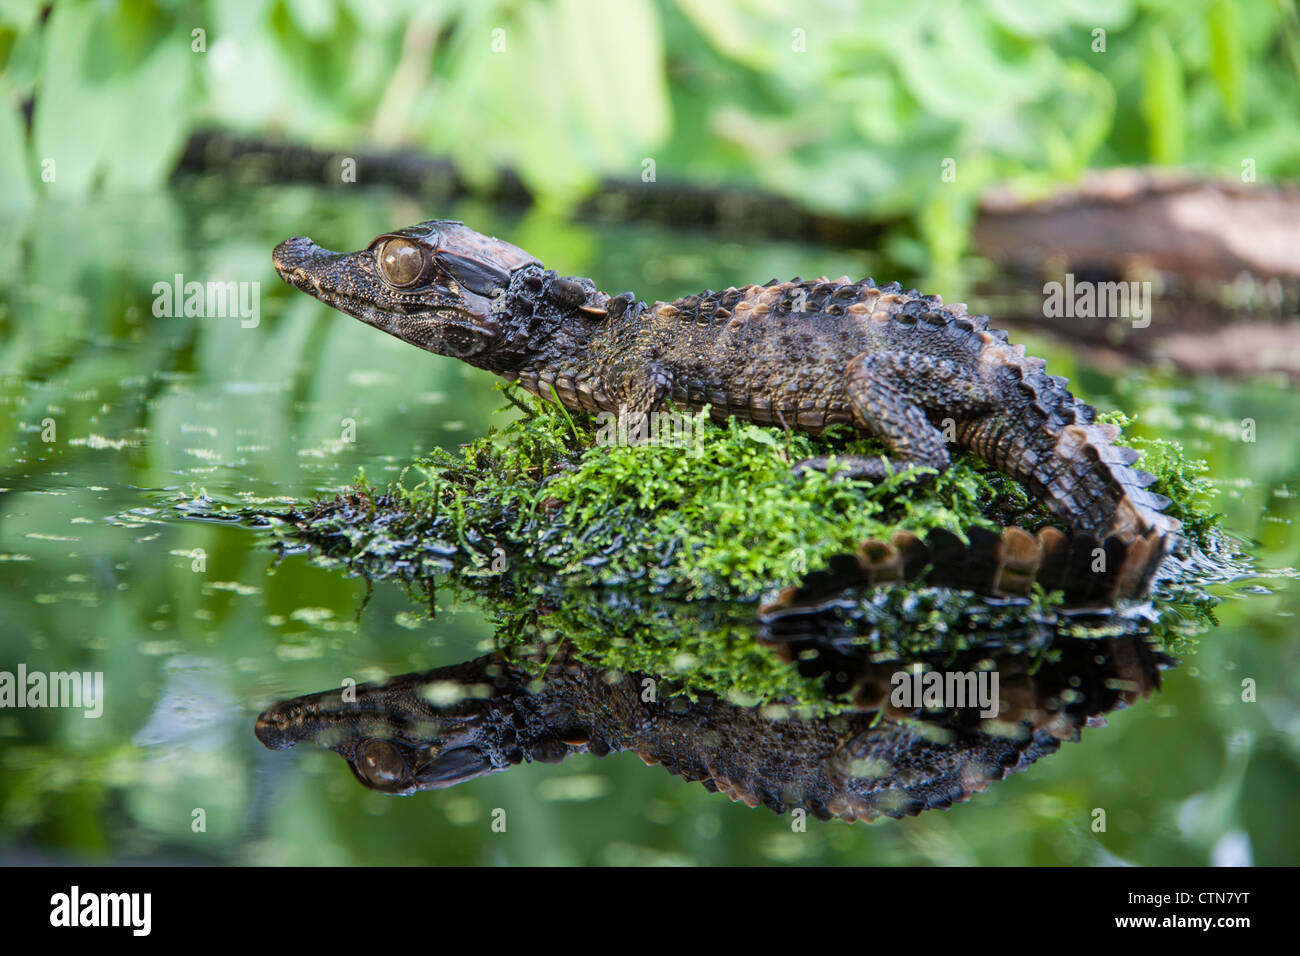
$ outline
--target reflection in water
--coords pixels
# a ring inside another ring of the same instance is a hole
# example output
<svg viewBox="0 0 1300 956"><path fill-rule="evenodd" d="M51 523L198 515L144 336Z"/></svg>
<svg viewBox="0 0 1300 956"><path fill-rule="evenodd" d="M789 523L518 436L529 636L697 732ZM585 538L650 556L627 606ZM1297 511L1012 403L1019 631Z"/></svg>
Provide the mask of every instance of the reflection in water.
<svg viewBox="0 0 1300 956"><path fill-rule="evenodd" d="M409 212L409 198L352 190L232 189L229 182L188 180L164 196L44 204L4 223L11 266L0 277L6 467L0 486L1 668L106 671L106 716L94 721L51 710L6 711L0 748L0 847L113 862L196 858L219 862L354 863L622 861L619 840L651 860L773 863L769 813L726 812L725 801L655 770L616 776L619 800L550 804L552 828L500 840L486 828L457 825L425 794L376 815L362 786L304 787L289 754L268 752L247 731L227 737L225 720L242 720L236 702L330 687L367 664L393 674L448 662L439 647L470 647L483 636L478 611L439 617L436 644L415 623L428 595L402 589L408 553L379 554L402 541L377 515L357 525L376 587L359 624L353 624L366 583L344 576L355 566L309 560L305 544L269 562L233 509L279 510L351 483L360 469L382 483L425 453L485 433L503 400L488 381L463 379L458 364L412 349L377 350L359 323L334 321L275 277L266 249L307 220L340 237L375 234ZM838 828L840 839L799 841L802 863L941 862L954 844L977 863L1060 862L1208 863L1215 839L1244 830L1259 862L1293 863L1297 831L1288 828L1297 772L1294 622L1300 591L1287 579L1271 599L1240 591L1219 608L1224 623L1180 672L1180 693L1164 702L1129 714L1138 737L1096 731L1096 748L1068 747L1054 762L1091 776L1061 790L1052 773L1031 772L995 807L916 820L927 838L900 842L866 828ZM1300 416L1296 391L1274 381L1176 377L1157 367L1104 373L1072 349L1043 345L1053 366L1082 384L1097 404L1137 413L1140 433L1177 439L1210 463L1228 529L1259 542L1262 565L1298 566L1300 443L1277 442ZM531 217L525 227L583 274L686 294L706 275L772 275L772 271L897 272L849 252L784 243L719 242L715 235L610 221L576 227ZM634 622L632 600L611 605L566 604L554 615L486 606L482 614L519 621L520 643L538 643L551 627L586 651L625 641L620 669L683 677L676 659L693 653L700 671L718 662L721 695L763 664L799 675L729 622L665 621L665 634ZM151 316L152 284L177 272L202 278L234 269L262 282L262 325L251 331L223 319ZM1070 793L1097 805L1124 806L1133 821L1189 819L1195 828L1133 825L1084 842ZM628 830L624 806L664 806L664 818L697 814L701 802L724 814L723 836L701 838L694 824ZM1224 706L1246 676L1259 680L1261 706ZM340 417L362 414L361 442L339 442ZM504 783L507 777L469 783L449 806ZM444 210L448 216L480 221L494 212L479 205ZM208 833L192 832L190 809L208 809ZM489 226L500 234L521 228L510 211ZM1257 420L1261 441L1243 443L1239 425ZM453 562L432 546L415 567ZM204 520L176 520L177 497ZM58 442L46 442L45 415L57 419ZM409 827L412 809L426 823L418 834ZM458 596L444 583L439 607ZM979 311L1003 313L985 297Z"/></svg>
<svg viewBox="0 0 1300 956"><path fill-rule="evenodd" d="M307 739L341 754L363 785L394 795L447 787L527 761L559 762L571 754L634 751L645 761L753 806L761 804L779 812L801 808L822 819L871 820L883 814L900 817L966 800L971 794L1057 750L1062 740L1077 740L1081 728L1104 725L1102 715L1148 695L1171 663L1136 620L1112 626L1106 637L1072 637L1065 622L1034 634L1000 630L913 654L886 653L846 638L864 632L864 619L837 607L789 606L763 623L760 635L808 673L826 673L830 690L850 691L855 709L830 716L805 716L786 706L743 707L713 696L691 698L652 674L616 671L582 661L572 642L517 653L497 652L471 661L341 691L329 691L280 702L259 716L255 733L268 748L281 750ZM978 700L895 698L895 687L921 687L926 681L895 676L932 671L969 676L969 685L996 689L997 719L982 719Z"/></svg>

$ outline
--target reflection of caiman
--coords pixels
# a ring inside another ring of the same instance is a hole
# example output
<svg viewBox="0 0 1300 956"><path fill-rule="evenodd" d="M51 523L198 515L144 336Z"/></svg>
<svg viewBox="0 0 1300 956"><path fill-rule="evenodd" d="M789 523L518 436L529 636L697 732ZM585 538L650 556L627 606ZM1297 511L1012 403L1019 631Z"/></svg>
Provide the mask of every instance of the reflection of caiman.
<svg viewBox="0 0 1300 956"><path fill-rule="evenodd" d="M802 719L776 709L740 707L717 699L690 700L649 684L646 675L626 674L614 682L608 669L585 665L564 648L547 663L545 652L528 661L496 653L469 662L354 688L355 700L345 701L342 691L323 692L278 703L259 716L255 733L267 747L279 750L308 739L340 753L363 785L397 795L450 786L527 761L557 762L572 754L634 751L645 761L753 806L761 804L779 812L801 808L820 818L873 819L883 814L898 817L950 806L1077 738L1081 727L1103 725L1100 715L1150 693L1168 660L1139 636L1098 640L1060 639L1050 653L1018 653L986 646L930 663L949 672L996 668L1002 712L997 722L981 722L977 709L901 709L888 704L892 676L908 665L859 662L857 699L869 710L819 719ZM802 645L783 636L794 651Z"/></svg>
<svg viewBox="0 0 1300 956"><path fill-rule="evenodd" d="M650 412L669 407L697 410L709 404L716 418L731 416L818 433L838 422L885 441L893 460L849 455L838 460L852 476L879 479L895 468L916 465L943 471L949 464L948 438L1021 482L1076 533L1118 542L1117 594L1141 592L1178 537L1179 522L1161 513L1169 500L1144 490L1154 479L1132 467L1139 453L1114 443L1116 426L1096 423L1094 409L1071 396L1065 379L1044 373L1044 362L1007 343L1007 333L988 329L988 318L899 286L837 280L770 282L647 305L628 293L611 297L587 279L559 277L522 250L449 221L431 221L381 236L360 252L339 254L298 237L279 244L272 257L279 274L296 288L411 344L494 372L572 410ZM999 562L1015 566L1017 581L1032 580L1035 569L1064 547L1062 535L1051 528L1032 536L1015 528L997 543ZM811 459L800 465L825 469L827 459Z"/></svg>

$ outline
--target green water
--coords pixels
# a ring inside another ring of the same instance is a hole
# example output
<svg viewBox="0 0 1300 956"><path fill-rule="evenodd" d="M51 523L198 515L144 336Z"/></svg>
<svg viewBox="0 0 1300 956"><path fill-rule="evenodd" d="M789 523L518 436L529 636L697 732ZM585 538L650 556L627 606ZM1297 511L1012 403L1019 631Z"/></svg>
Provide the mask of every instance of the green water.
<svg viewBox="0 0 1300 956"><path fill-rule="evenodd" d="M252 736L253 718L273 700L452 663L492 649L493 627L474 606L443 607L432 622L398 584L367 584L301 555L276 556L258 534L233 523L181 519L171 507L180 494L266 508L303 501L349 483L361 468L373 482L396 476L417 453L480 435L502 403L487 374L414 350L288 289L271 271L269 249L283 237L304 233L331 247L357 248L384 230L438 214L505 236L566 272L592 276L602 288L662 298L776 276L862 274L907 280L868 254L616 225L582 226L468 205L434 210L386 193L191 182L170 193L82 206L45 205L0 227L0 421L5 451L0 490L0 670L104 672L103 716L66 709L0 710L0 851L6 859L266 863L1205 863L1245 859L1274 864L1296 862L1300 828L1292 812L1300 779L1300 658L1294 638L1298 591L1286 578L1271 582L1272 594L1237 588L1157 697L1111 716L1110 724L953 810L871 825L817 824L793 833L789 818L735 804L625 754L522 767L452 789L397 799L360 788L336 755L309 746L273 754ZM1104 371L1079 364L1067 349L1020 335L1090 402L1140 412L1139 433L1177 438L1211 464L1228 530L1249 541L1261 568L1295 565L1300 403L1286 383L1190 379L1168 372ZM154 286L180 273L188 280L260 282L258 324L235 317L154 317ZM492 810L509 809L508 831L492 832ZM1093 809L1107 810L1107 832L1092 832ZM1245 678L1257 682L1257 702L1241 701ZM1256 441L1242 441L1242 420L1254 420Z"/></svg>

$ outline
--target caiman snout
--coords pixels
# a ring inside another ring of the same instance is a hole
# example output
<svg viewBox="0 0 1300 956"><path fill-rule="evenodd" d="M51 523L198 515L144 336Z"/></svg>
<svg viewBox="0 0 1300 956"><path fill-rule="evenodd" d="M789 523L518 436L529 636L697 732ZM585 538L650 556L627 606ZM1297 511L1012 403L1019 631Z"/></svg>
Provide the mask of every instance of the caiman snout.
<svg viewBox="0 0 1300 956"><path fill-rule="evenodd" d="M316 245L309 237L299 236L287 239L276 246L272 254L273 265L281 277L291 284L296 284L293 280L296 274L311 263L334 254Z"/></svg>
<svg viewBox="0 0 1300 956"><path fill-rule="evenodd" d="M334 726L338 723L337 718L344 708L339 691L327 691L276 703L265 710L255 719L254 734L263 745L272 750L285 750L304 740L315 738L324 728Z"/></svg>
<svg viewBox="0 0 1300 956"><path fill-rule="evenodd" d="M289 733L282 719L272 710L268 710L259 716L255 724L254 733L261 743L269 749L278 751L290 748L296 743L296 738Z"/></svg>

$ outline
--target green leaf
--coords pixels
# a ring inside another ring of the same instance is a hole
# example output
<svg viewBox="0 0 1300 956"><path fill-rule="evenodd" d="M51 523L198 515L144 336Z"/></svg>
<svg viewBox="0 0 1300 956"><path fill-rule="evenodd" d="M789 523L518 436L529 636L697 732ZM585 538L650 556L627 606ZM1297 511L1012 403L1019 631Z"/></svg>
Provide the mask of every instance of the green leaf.
<svg viewBox="0 0 1300 956"><path fill-rule="evenodd" d="M1154 27L1145 35L1143 47L1141 111L1148 130L1148 150L1151 159L1158 163L1173 164L1181 161L1185 151L1186 129L1186 109L1183 70L1177 56L1164 31Z"/></svg>
<svg viewBox="0 0 1300 956"><path fill-rule="evenodd" d="M1211 46L1211 71L1223 100L1228 119L1235 127L1240 128L1243 122L1243 93L1245 56L1243 38L1238 25L1236 6L1229 0L1217 0L1206 13Z"/></svg>
<svg viewBox="0 0 1300 956"><path fill-rule="evenodd" d="M42 4L40 0L6 0L4 6L0 8L0 25L11 28L18 33L23 33L32 29L36 24Z"/></svg>
<svg viewBox="0 0 1300 956"><path fill-rule="evenodd" d="M756 70L766 70L775 60L775 52L771 40L771 9L760 2L719 3L708 0L676 0L677 7L689 20L698 32L722 55Z"/></svg>
<svg viewBox="0 0 1300 956"><path fill-rule="evenodd" d="M46 185L47 191L82 196L90 190L99 167L103 140L110 119L104 105L103 86L95 83L87 76L88 66L94 60L95 38L108 30L106 18L72 6L60 6L53 11L46 26L33 122L34 158L39 167L53 170L54 179Z"/></svg>
<svg viewBox="0 0 1300 956"><path fill-rule="evenodd" d="M746 439L773 447L780 447L780 443L771 431L752 427L746 427L743 432Z"/></svg>
<svg viewBox="0 0 1300 956"><path fill-rule="evenodd" d="M333 0L288 0L287 7L294 22L308 37L321 38L326 36L334 30L337 18L336 8Z"/></svg>
<svg viewBox="0 0 1300 956"><path fill-rule="evenodd" d="M4 86L0 84L0 205L8 211L21 210L30 206L35 198L27 153L24 123L20 110L9 106L11 98L5 94Z"/></svg>
<svg viewBox="0 0 1300 956"><path fill-rule="evenodd" d="M103 155L106 168L106 183L113 187L139 188L159 185L167 179L183 147L190 128L189 98L194 55L186 37L164 39L137 70L114 83L105 100L114 118L105 134ZM138 109L141 102L152 103L149 110Z"/></svg>
<svg viewBox="0 0 1300 956"><path fill-rule="evenodd" d="M623 0L616 6L593 0L562 0L556 11L561 58L572 65L567 77L570 93L567 98L581 110L585 137L593 144L600 165L609 170L636 156L629 156L629 145L656 146L669 132L670 120L662 38L654 9L644 0ZM625 52L635 44L638 56L629 58Z"/></svg>

